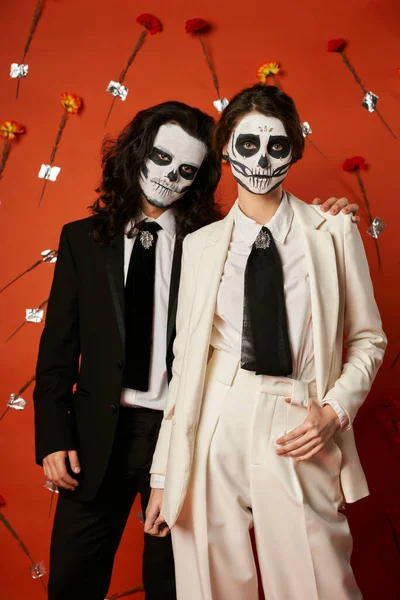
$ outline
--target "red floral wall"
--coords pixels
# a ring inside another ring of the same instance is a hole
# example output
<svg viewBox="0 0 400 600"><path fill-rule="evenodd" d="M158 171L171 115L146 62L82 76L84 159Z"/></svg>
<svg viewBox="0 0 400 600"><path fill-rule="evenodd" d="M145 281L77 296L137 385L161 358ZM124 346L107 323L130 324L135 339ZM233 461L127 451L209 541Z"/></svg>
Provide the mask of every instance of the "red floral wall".
<svg viewBox="0 0 400 600"><path fill-rule="evenodd" d="M385 361L370 397L357 418L356 431L361 456L371 485L371 497L347 509L354 535L354 567L366 600L399 599L400 495L399 379L400 360L391 368L400 349L398 225L399 221L398 174L400 140L392 137L378 118L361 107L362 92L338 55L326 52L327 40L341 36L349 41L347 54L368 89L379 95L379 108L392 129L400 136L399 105L400 101L399 48L400 4L395 0L303 0L284 0L273 5L257 0L245 5L237 0L228 3L211 0L149 0L136 2L95 0L47 0L28 55L29 75L21 83L19 100L15 99L16 82L8 76L10 64L21 59L36 0L16 0L2 5L0 48L0 121L10 118L25 125L27 133L13 145L0 184L1 261L0 288L39 258L41 250L56 248L62 223L85 216L100 175L99 152L104 133L115 133L140 109L168 99L179 99L214 114L215 91L198 42L184 35L184 20L200 16L210 21L214 28L204 38L218 73L222 94L227 97L256 81L256 70L263 61L279 60L285 73L278 76L283 89L295 98L301 115L314 129L310 140L328 157L324 158L308 143L304 160L294 168L287 182L288 188L307 202L315 196L345 195L352 201L362 203L356 177L341 170L343 159L362 154L369 166L362 174L374 218L378 216L388 224L379 241L384 269L379 272L373 239L365 233L368 223L362 209L360 229L366 246L377 298L390 342ZM51 493L43 488L43 471L34 465L32 388L23 393L28 405L23 411L10 410L0 423L0 491L7 503L0 510L26 544L34 560L47 564L51 519L49 515ZM47 298L54 266L42 264L0 295L1 413L11 392L17 392L33 374L42 324L28 324L6 344L5 340L25 318L25 308L36 307ZM29 576L29 560L1 521L0 542L3 552L0 563L1 597L10 600L45 598L43 586ZM134 508L116 562L115 571L109 596L140 584L141 527ZM127 76L128 100L117 102L106 130L103 125L112 99L104 90L110 79L117 79L141 30L135 19L142 11L156 14L163 23L163 33L147 37ZM56 183L49 182L40 209L38 202L43 181L36 177L41 164L48 160L62 113L59 102L61 91L73 92L84 99L82 114L69 118L55 162L62 169ZM220 187L220 200L227 209L234 200L234 186L227 172Z"/></svg>

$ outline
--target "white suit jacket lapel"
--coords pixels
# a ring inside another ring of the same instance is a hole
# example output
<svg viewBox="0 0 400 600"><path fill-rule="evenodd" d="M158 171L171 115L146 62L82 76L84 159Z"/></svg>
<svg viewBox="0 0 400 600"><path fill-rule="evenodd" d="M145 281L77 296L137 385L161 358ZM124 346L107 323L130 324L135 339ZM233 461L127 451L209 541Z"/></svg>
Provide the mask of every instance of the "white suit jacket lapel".
<svg viewBox="0 0 400 600"><path fill-rule="evenodd" d="M233 211L231 210L227 216L215 225L207 238L200 261L198 275L198 283L196 293L193 328L197 327L199 321L204 320L204 323L211 323L210 332L212 327L213 317L219 286L227 255L231 238L233 225Z"/></svg>
<svg viewBox="0 0 400 600"><path fill-rule="evenodd" d="M307 260L309 270L311 295L315 362L318 396L320 400L325 396L331 366L337 329L339 304L338 278L334 245L330 232L318 229L326 220L317 208L302 202L292 195L288 194L290 202L296 215L301 223L306 243Z"/></svg>

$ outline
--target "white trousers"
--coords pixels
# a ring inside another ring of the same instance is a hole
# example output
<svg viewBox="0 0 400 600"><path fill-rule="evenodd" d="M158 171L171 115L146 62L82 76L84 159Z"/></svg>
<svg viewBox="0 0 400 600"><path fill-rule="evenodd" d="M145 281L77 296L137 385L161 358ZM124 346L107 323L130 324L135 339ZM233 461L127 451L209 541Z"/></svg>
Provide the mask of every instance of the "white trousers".
<svg viewBox="0 0 400 600"><path fill-rule="evenodd" d="M358 600L362 598L350 566L352 540L346 518L339 510L342 500L339 478L342 453L333 441L312 459L302 462L276 455L276 439L300 424L306 419L308 395L315 395L315 385L280 377L259 376L238 368L238 361L226 353L216 350L208 366L189 489L181 514L171 532L175 559L178 600L256 600L258 596L256 570L249 530L254 527L257 551L266 600ZM284 397L292 397L292 405L285 402Z"/></svg>

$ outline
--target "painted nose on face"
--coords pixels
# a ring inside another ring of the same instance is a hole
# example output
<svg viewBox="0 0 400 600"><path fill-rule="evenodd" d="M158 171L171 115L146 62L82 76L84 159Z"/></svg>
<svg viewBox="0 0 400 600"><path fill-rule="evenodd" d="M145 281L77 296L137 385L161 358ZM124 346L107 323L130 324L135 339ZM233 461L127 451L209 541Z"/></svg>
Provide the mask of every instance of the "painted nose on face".
<svg viewBox="0 0 400 600"><path fill-rule="evenodd" d="M167 174L168 179L172 182L176 182L178 179L178 174L176 170L174 170Z"/></svg>
<svg viewBox="0 0 400 600"><path fill-rule="evenodd" d="M258 164L261 168L265 168L269 166L269 160L267 155L263 155L265 156L261 156L258 162Z"/></svg>

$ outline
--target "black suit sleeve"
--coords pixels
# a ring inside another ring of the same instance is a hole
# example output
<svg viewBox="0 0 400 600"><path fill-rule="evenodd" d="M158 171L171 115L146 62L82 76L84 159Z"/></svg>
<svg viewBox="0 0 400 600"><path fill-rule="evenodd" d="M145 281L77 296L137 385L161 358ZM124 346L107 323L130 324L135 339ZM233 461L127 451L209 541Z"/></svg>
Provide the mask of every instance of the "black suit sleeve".
<svg viewBox="0 0 400 600"><path fill-rule="evenodd" d="M46 323L41 339L36 374L36 384L34 392L36 459L37 464L41 465L44 457L51 453L61 450L77 449L72 420L71 408L73 396L73 385L77 382L79 365L80 346L77 272L68 238L68 226L64 226L60 238L59 251L47 310Z"/></svg>

